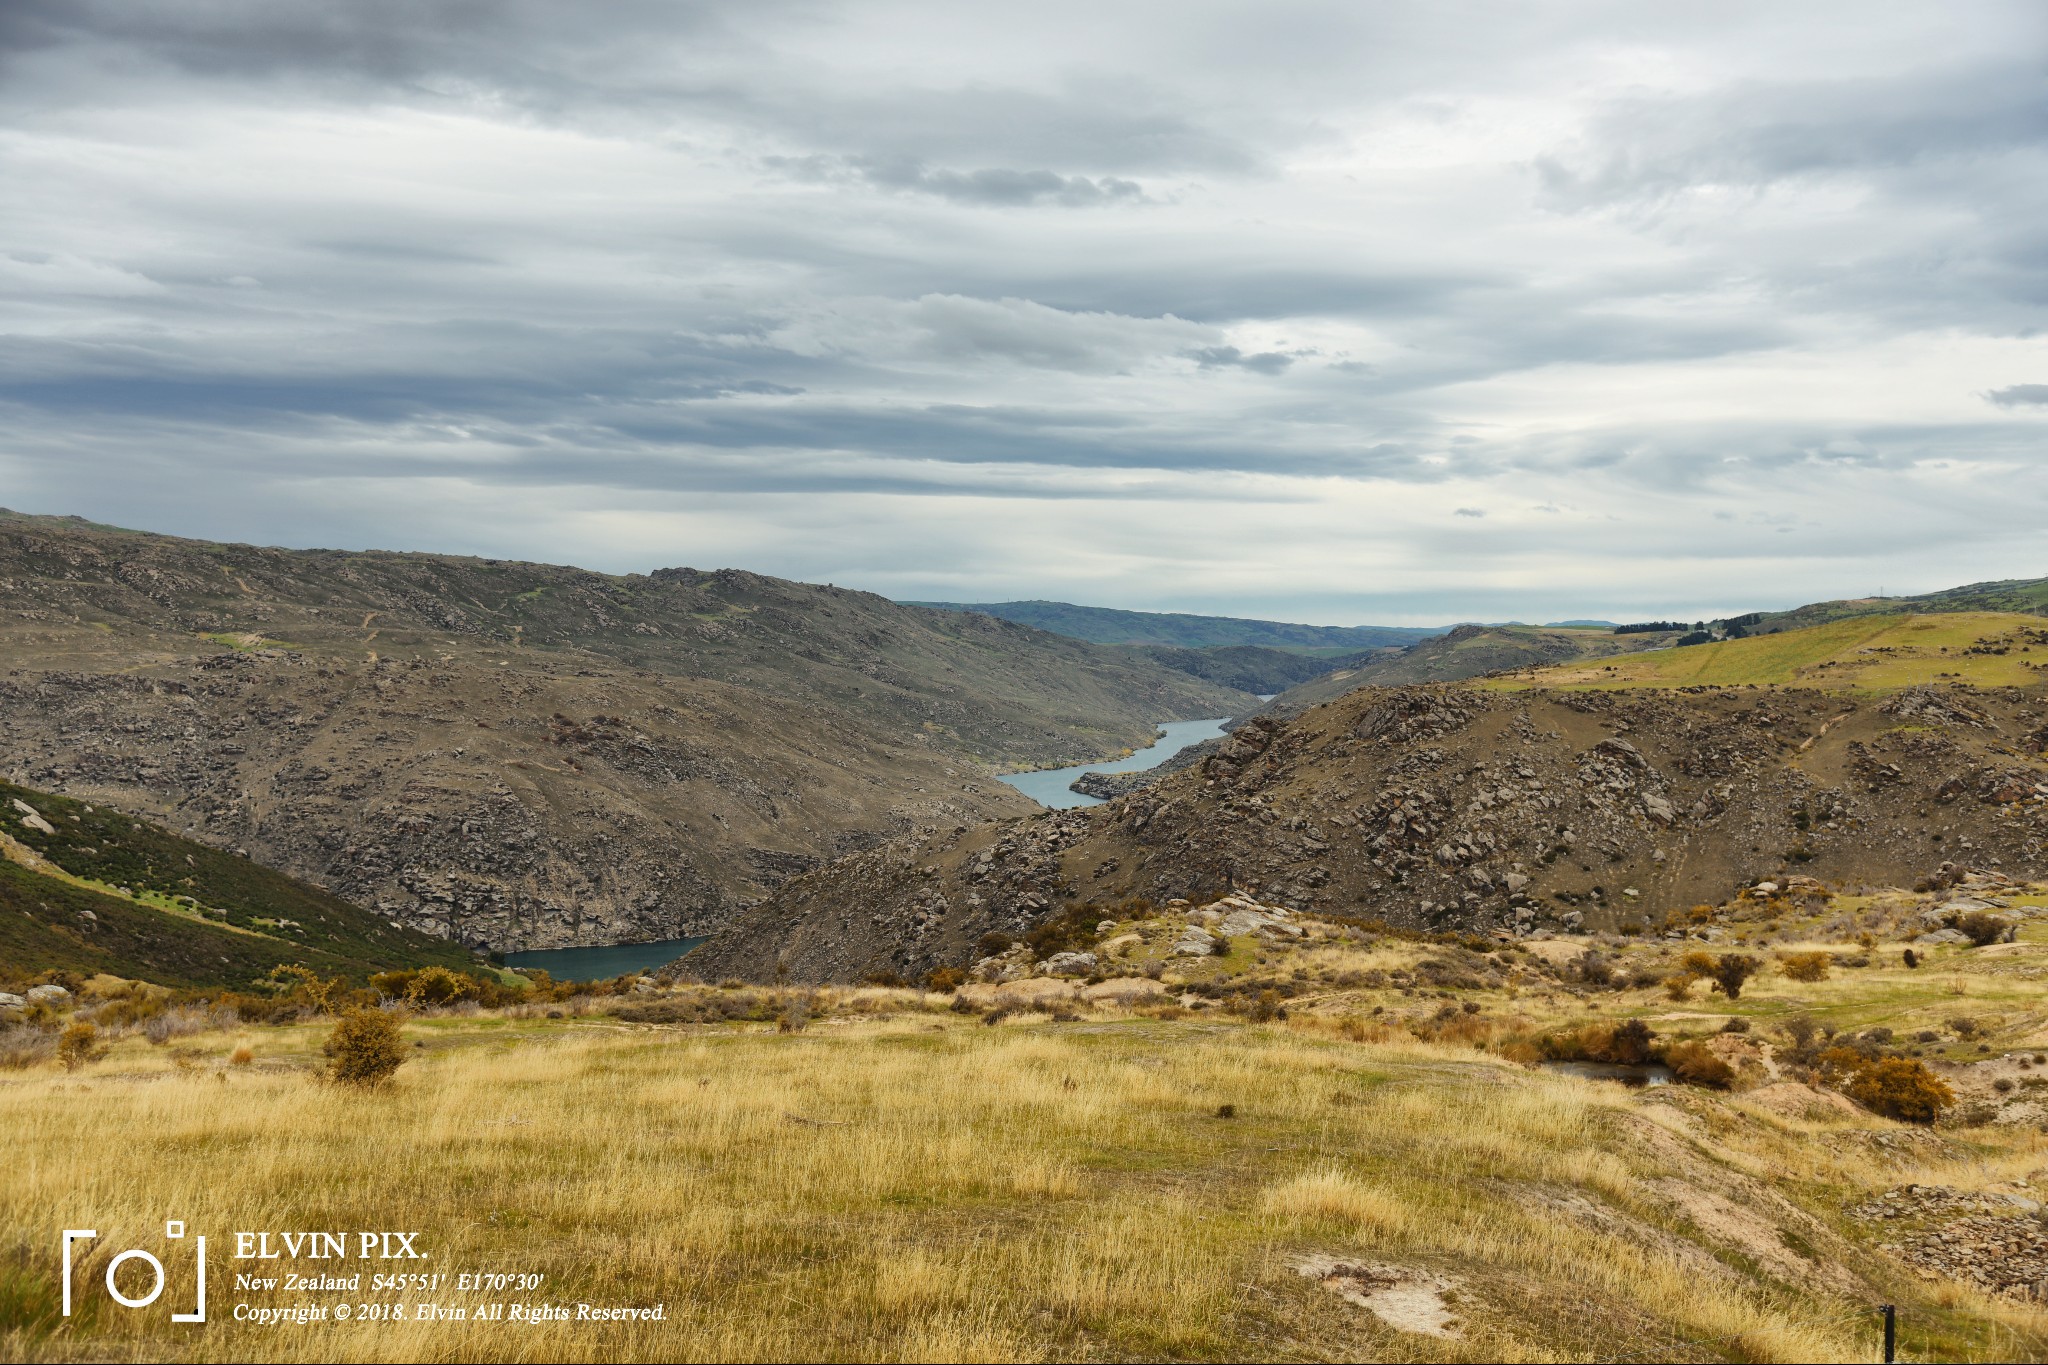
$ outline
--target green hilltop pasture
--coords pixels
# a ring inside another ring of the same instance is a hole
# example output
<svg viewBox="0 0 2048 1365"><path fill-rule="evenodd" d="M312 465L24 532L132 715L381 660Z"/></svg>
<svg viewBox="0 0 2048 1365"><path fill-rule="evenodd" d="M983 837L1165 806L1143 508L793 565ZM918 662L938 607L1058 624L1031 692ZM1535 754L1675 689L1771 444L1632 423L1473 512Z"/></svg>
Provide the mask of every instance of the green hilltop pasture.
<svg viewBox="0 0 2048 1365"><path fill-rule="evenodd" d="M439 965L462 971L479 965L470 952L456 944L393 924L338 897L238 856L199 844L107 807L0 782L0 966L10 978L55 970L116 975L176 987L241 986L279 965L296 963L357 982L388 968ZM56 832L38 829L21 805Z"/></svg>
<svg viewBox="0 0 2048 1365"><path fill-rule="evenodd" d="M1662 649L1620 658L1579 661L1490 679L1489 686L1517 688L1527 686L1614 688L1707 686L1788 685L1862 691L1888 691L1942 681L1983 687L2039 684L2048 668L2048 622L2026 614L1985 612L1852 617L1804 629L1708 644Z"/></svg>

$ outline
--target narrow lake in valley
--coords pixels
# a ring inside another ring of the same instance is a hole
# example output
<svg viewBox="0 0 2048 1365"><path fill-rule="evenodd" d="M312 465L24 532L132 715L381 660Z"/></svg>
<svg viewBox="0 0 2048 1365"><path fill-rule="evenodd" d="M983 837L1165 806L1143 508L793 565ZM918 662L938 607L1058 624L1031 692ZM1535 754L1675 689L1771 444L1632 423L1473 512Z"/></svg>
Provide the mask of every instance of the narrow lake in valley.
<svg viewBox="0 0 2048 1365"><path fill-rule="evenodd" d="M545 970L557 981L596 981L609 979L627 972L651 970L669 963L704 941L701 936L643 943L514 952L505 955L504 962L507 967Z"/></svg>
<svg viewBox="0 0 2048 1365"><path fill-rule="evenodd" d="M1158 766L1186 746L1222 735L1230 717L1161 723L1158 728L1166 733L1155 744L1124 758L1055 769L1002 775L1000 779L1041 804L1053 808L1071 808L1102 803L1099 799L1071 791L1068 785L1085 772L1112 773L1138 771Z"/></svg>
<svg viewBox="0 0 2048 1365"><path fill-rule="evenodd" d="M1068 785L1084 772L1134 772L1157 766L1187 746L1221 735L1229 717L1161 723L1158 728L1165 733L1156 743L1125 758L1044 771L1002 775L1000 779L1047 807L1070 808L1102 803L1097 799L1068 790ZM606 980L627 972L651 970L671 962L705 940L697 937L647 943L526 951L505 954L504 963L509 967L546 970L555 980L580 981Z"/></svg>

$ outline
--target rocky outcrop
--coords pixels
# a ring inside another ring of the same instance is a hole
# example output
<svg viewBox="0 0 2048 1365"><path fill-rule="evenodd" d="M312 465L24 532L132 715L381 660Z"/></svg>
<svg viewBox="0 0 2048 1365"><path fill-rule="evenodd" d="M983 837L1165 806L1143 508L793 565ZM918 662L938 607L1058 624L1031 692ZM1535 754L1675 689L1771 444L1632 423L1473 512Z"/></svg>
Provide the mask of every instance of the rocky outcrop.
<svg viewBox="0 0 2048 1365"><path fill-rule="evenodd" d="M1657 923L1667 912L1726 898L1756 881L1911 884L1939 860L2032 877L2048 869L2048 765L2022 741L2042 725L2038 691L1936 689L1912 702L1916 721L1838 693L1740 688L1625 692L1492 691L1429 687L1362 690L1286 723L1255 716L1189 768L1102 806L985 827L959 826L909 838L796 879L702 951L723 970L746 975L775 967L813 977L968 965L983 934L1014 933L1068 902L1208 900L1240 890L1268 903L1373 918L1413 927L1510 932Z"/></svg>
<svg viewBox="0 0 2048 1365"><path fill-rule="evenodd" d="M1128 795L1152 785L1164 777L1197 765L1218 752L1229 739L1225 736L1186 746L1152 768L1129 772L1106 773L1096 772L1084 773L1068 785L1071 791L1105 800Z"/></svg>
<svg viewBox="0 0 2048 1365"><path fill-rule="evenodd" d="M2044 1228L2042 1202L2024 1180L2011 1188L1969 1191L1940 1186L1904 1185L1847 1211L1850 1217L1866 1224L1880 1237L1879 1248L1898 1256L1920 1272L1965 1282L1991 1293L2028 1300L2048 1300L2048 1228Z"/></svg>

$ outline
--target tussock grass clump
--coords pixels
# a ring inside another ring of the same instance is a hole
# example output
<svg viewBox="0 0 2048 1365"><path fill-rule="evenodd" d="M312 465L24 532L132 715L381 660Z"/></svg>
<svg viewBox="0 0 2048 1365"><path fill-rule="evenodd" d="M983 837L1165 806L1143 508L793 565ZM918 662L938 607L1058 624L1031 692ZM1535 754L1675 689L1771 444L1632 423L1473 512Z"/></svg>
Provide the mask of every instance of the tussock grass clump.
<svg viewBox="0 0 2048 1365"><path fill-rule="evenodd" d="M0 1069L13 1070L29 1068L48 1061L56 1055L57 1038L54 1031L27 1024L0 1025Z"/></svg>

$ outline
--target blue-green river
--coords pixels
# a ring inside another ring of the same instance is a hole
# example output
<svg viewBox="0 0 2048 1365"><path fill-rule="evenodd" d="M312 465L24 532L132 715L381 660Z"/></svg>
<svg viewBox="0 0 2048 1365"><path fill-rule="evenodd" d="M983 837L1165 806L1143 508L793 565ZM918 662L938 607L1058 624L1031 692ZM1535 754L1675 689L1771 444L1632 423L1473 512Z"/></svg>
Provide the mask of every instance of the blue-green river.
<svg viewBox="0 0 2048 1365"><path fill-rule="evenodd" d="M504 960L508 967L546 970L557 981L593 981L606 980L628 972L650 970L670 963L704 941L702 936L644 943L506 953Z"/></svg>
<svg viewBox="0 0 2048 1365"><path fill-rule="evenodd" d="M1099 799L1069 790L1069 784L1086 772L1116 773L1146 770L1163 762L1187 746L1221 735L1229 717L1161 723L1159 728L1165 735L1154 744L1125 758L1057 769L1001 775L1000 779L1048 808L1071 808L1102 803Z"/></svg>

